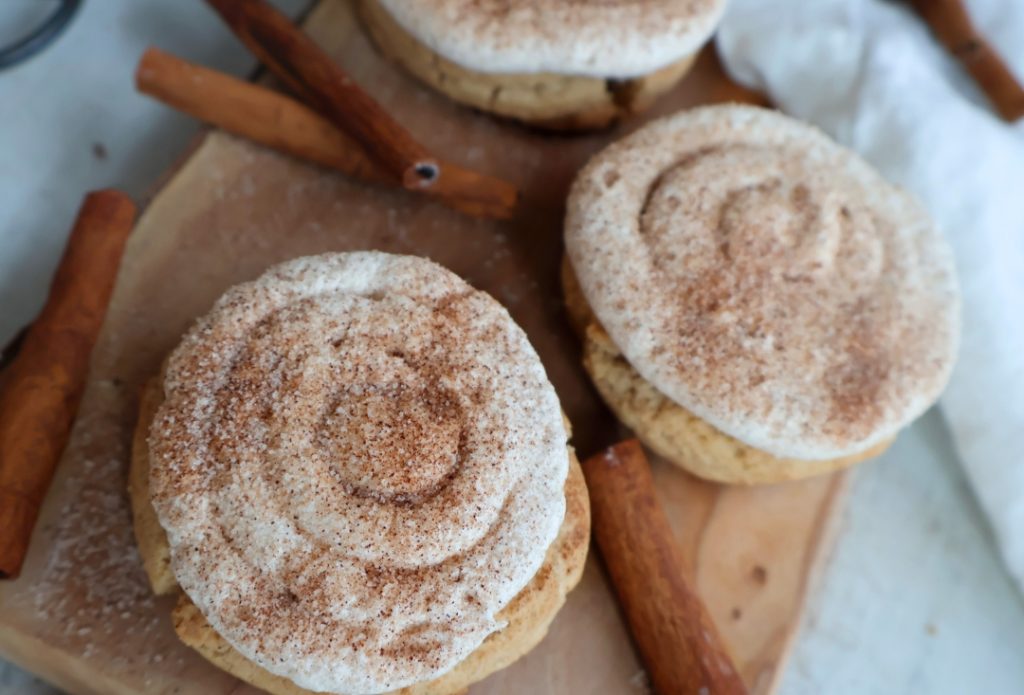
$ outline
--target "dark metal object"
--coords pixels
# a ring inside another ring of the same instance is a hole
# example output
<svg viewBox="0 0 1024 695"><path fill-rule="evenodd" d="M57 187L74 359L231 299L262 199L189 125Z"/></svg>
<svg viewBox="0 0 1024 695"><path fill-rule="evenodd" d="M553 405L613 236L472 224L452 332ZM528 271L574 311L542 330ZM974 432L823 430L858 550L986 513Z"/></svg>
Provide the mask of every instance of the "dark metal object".
<svg viewBox="0 0 1024 695"><path fill-rule="evenodd" d="M0 69L9 68L35 55L47 47L64 31L79 8L83 0L60 0L56 10L41 24L26 35L13 43L0 48Z"/></svg>

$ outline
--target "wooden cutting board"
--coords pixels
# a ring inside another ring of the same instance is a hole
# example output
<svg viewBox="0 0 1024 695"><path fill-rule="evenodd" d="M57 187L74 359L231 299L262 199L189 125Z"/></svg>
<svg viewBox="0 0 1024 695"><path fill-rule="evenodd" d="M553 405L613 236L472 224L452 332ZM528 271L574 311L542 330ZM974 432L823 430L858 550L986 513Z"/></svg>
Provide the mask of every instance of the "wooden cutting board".
<svg viewBox="0 0 1024 695"><path fill-rule="evenodd" d="M575 171L589 155L639 122L601 135L567 137L542 134L471 112L425 89L381 59L361 32L348 0L324 0L307 19L307 30L429 148L459 163L511 179L523 190L523 208L514 222L498 223L465 218L421 197L359 184L217 132L207 134L151 201L129 244L74 432L44 510L22 578L0 585L0 653L74 693L249 693L255 691L213 668L177 641L170 626L168 601L150 597L134 545L125 490L129 441L140 387L186 328L229 285L258 276L268 265L295 256L326 251L369 248L430 256L504 302L538 349L574 426L574 444L583 455L592 451L614 425L579 368L579 346L566 325L558 285L564 195ZM653 462L659 489L695 580L753 693L769 693L777 682L816 564L828 545L828 532L843 486L843 475L756 489L728 488L701 482L658 460ZM473 688L472 695L645 692L645 679L597 558L592 554L582 584L573 592L544 642L524 659ZM691 104L752 98L724 78L711 51L705 53L684 83L656 108L661 115Z"/></svg>

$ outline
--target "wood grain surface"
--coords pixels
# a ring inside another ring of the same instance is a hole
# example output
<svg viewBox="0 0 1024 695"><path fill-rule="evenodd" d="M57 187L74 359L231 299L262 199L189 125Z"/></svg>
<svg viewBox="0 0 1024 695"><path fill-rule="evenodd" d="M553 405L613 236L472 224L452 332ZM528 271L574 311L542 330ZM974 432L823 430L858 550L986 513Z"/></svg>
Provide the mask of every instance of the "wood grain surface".
<svg viewBox="0 0 1024 695"><path fill-rule="evenodd" d="M430 256L504 302L535 344L572 420L576 447L586 455L618 432L579 368L579 347L566 324L558 287L563 201L571 176L592 152L640 123L595 136L554 137L476 114L422 88L378 57L357 26L349 0L324 0L306 21L310 34L430 150L470 168L508 178L524 192L520 216L507 222L470 219L432 202L401 191L370 187L287 158L216 131L206 136L150 203L129 244L76 425L20 579L0 586L0 653L75 693L253 693L179 644L171 631L168 602L150 597L133 543L125 486L129 444L139 389L186 327L230 284L253 278L275 261L321 251L372 248ZM656 459L653 474L691 576L753 693L770 693L779 673L843 487L843 475L757 489L727 488L699 481ZM473 688L472 695L645 692L645 680L598 561L591 558L581 585L574 591L545 641L524 659ZM692 75L655 110L661 114L698 103L751 98L723 78L712 54L705 52Z"/></svg>

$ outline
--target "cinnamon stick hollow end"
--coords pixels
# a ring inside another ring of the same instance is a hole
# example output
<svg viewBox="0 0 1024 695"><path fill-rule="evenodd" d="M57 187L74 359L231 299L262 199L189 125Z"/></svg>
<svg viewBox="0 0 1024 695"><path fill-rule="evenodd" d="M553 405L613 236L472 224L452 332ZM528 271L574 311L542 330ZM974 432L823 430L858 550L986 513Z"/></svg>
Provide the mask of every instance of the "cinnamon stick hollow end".
<svg viewBox="0 0 1024 695"><path fill-rule="evenodd" d="M446 175L444 166L401 125L395 120L304 32L265 0L207 0L247 47L314 110L355 142L391 180L409 189L434 194L451 207L468 214L485 217L505 218L511 215L516 195L515 188L501 179L447 166L453 170Z"/></svg>
<svg viewBox="0 0 1024 695"><path fill-rule="evenodd" d="M516 188L506 181L447 163L439 163L437 179L425 183L418 179L399 182L366 154L360 145L322 116L304 104L282 93L189 62L151 47L144 53L136 70L136 85L139 91L219 128L306 161L323 166L375 185L396 185L400 183L415 191L431 195L450 208L471 216L504 219L511 217L516 207L518 195Z"/></svg>
<svg viewBox="0 0 1024 695"><path fill-rule="evenodd" d="M599 153L579 174L568 201L565 235L568 262L564 275L568 309L584 340L584 365L609 407L656 452L700 477L731 483L769 483L827 472L880 453L902 429L936 401L948 379L958 350L960 296L951 250L920 204L887 182L866 163L813 128L771 110L729 105L694 109L652 123Z"/></svg>

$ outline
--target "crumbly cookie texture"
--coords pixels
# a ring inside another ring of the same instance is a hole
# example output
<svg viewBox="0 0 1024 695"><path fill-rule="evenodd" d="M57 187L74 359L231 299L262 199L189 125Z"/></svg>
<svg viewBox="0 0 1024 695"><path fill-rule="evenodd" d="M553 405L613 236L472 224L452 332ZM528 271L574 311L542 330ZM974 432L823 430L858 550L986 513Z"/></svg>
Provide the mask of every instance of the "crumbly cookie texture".
<svg viewBox="0 0 1024 695"><path fill-rule="evenodd" d="M542 567L530 582L498 616L508 623L503 630L493 634L466 659L449 672L432 681L394 691L394 695L456 695L472 684L509 665L527 653L543 639L553 619L564 604L567 595L581 580L589 544L590 517L589 500L579 463L571 447L568 452L570 463L565 487L566 515L555 541L549 548ZM159 379L154 378L147 386L143 397L132 450L129 491L133 510L134 527L144 565L153 590L157 595L178 594L178 602L172 614L174 628L180 639L222 670L273 695L314 695L314 691L302 688L288 679L271 673L243 656L215 631L198 609L179 588L170 567L168 541L149 499L148 472L149 465L146 438L153 415L163 396Z"/></svg>
<svg viewBox="0 0 1024 695"><path fill-rule="evenodd" d="M633 369L600 324L587 304L566 258L561 269L567 310L573 327L583 342L583 365L602 398L619 419L656 453L678 466L701 478L732 484L763 484L803 478L838 470L880 454L891 444L891 438L857 455L821 460L806 460L778 457L745 444L725 434L668 398Z"/></svg>
<svg viewBox="0 0 1024 695"><path fill-rule="evenodd" d="M917 201L885 180L860 158L813 127L768 109L733 104L698 107L652 122L601 151L579 172L566 201L565 248L587 302L631 367L666 396L725 434L782 459L827 460L859 455L894 436L935 402L948 381L958 349L960 295L951 248Z"/></svg>
<svg viewBox="0 0 1024 695"><path fill-rule="evenodd" d="M691 67L695 54L687 55L644 75L620 79L541 72L537 73L489 73L471 69L445 58L407 32L377 0L359 0L364 23L381 52L426 84L456 101L478 109L551 130L586 130L603 128L622 118L645 110L660 96L675 86Z"/></svg>

